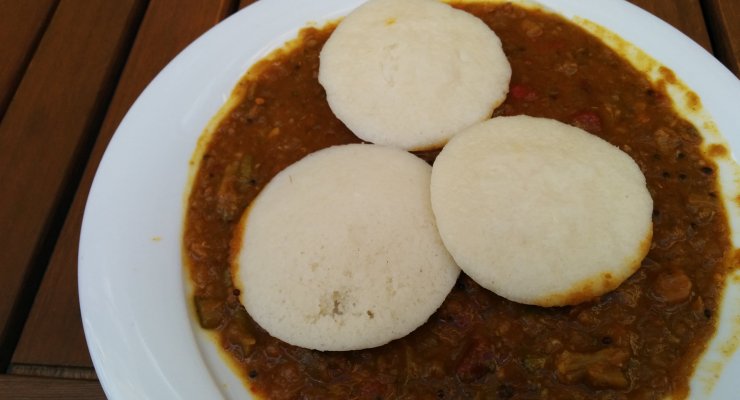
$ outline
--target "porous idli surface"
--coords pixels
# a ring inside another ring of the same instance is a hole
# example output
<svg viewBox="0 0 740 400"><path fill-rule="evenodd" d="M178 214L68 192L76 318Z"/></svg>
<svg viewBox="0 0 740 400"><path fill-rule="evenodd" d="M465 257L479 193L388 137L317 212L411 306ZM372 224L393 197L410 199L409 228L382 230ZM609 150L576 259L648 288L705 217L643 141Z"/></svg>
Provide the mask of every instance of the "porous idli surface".
<svg viewBox="0 0 740 400"><path fill-rule="evenodd" d="M431 185L432 206L443 241L461 269L480 285L512 301L543 306L571 305L588 300L614 289L637 269L650 247L652 236L652 202L644 176L632 158L615 146L578 128L549 119L518 116L496 118L476 125L455 136L440 153L434 164Z"/></svg>
<svg viewBox="0 0 740 400"><path fill-rule="evenodd" d="M320 54L319 80L326 92L328 103L336 116L358 137L369 142L412 150L423 150L441 147L458 131L490 117L495 107L502 103L506 96L511 75L510 65L502 49L501 41L493 31L477 17L435 0L370 0L347 16L338 26L325 44Z"/></svg>
<svg viewBox="0 0 740 400"><path fill-rule="evenodd" d="M443 245L436 226L430 203L431 166L417 157L399 149L366 144L353 144L328 148L309 155L276 175L256 198L241 221L243 231L234 260L235 283L240 290L240 299L251 317L271 335L293 345L311 349L341 351L375 347L406 335L424 323L439 307L452 288L460 271Z"/></svg>

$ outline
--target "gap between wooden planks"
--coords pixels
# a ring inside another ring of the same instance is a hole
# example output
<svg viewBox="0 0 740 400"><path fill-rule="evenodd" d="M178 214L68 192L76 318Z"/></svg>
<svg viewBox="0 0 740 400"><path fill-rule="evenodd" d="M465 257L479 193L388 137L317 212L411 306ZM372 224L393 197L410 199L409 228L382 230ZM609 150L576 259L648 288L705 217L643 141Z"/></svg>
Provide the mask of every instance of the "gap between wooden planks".
<svg viewBox="0 0 740 400"><path fill-rule="evenodd" d="M721 61L738 77L740 77L740 1L736 0L703 0L702 3L704 12L710 32L713 44L715 48L715 56Z"/></svg>
<svg viewBox="0 0 740 400"><path fill-rule="evenodd" d="M36 1L10 1L0 2L0 52L3 56L3 60L0 64L0 121L11 99L47 25L57 5L57 0L38 0Z"/></svg>

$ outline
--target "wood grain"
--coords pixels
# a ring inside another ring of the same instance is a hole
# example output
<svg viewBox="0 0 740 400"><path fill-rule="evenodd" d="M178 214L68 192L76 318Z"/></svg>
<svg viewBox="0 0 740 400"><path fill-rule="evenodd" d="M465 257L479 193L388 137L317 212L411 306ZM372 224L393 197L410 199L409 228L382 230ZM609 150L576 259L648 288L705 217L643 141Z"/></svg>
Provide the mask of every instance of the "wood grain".
<svg viewBox="0 0 740 400"><path fill-rule="evenodd" d="M712 49L710 40L703 17L700 0L628 0L632 3L644 9L678 29L710 52Z"/></svg>
<svg viewBox="0 0 740 400"><path fill-rule="evenodd" d="M0 62L0 120L1 120L19 82L57 4L58 0L37 0L35 1L0 1L0 55L2 55L2 62Z"/></svg>
<svg viewBox="0 0 740 400"><path fill-rule="evenodd" d="M705 0L704 3L711 37L715 47L715 53L719 60L723 62L736 76L740 78L740 1L736 0Z"/></svg>
<svg viewBox="0 0 740 400"><path fill-rule="evenodd" d="M60 221L54 220L71 197L70 186L74 186L80 167L80 158L84 159L111 93L128 47L135 20L138 0L91 2L62 0L59 5L24 75L0 125L0 179L4 192L0 199L0 226L4 235L0 245L0 363L4 365L20 330L20 323L28 310L30 296L38 286L38 273L44 270L43 259L48 256L49 242L53 243Z"/></svg>
<svg viewBox="0 0 740 400"><path fill-rule="evenodd" d="M77 289L77 251L81 221L88 192L97 167L107 144L124 115L149 82L169 61L198 36L235 10L235 3L229 0L152 0L147 9L119 83L84 172L82 179L67 216L22 336L12 360L11 369L15 365L33 365L92 367L82 330Z"/></svg>
<svg viewBox="0 0 740 400"><path fill-rule="evenodd" d="M97 381L23 377L7 375L0 375L0 396L5 399L22 400L105 400L106 398L101 386Z"/></svg>
<svg viewBox="0 0 740 400"><path fill-rule="evenodd" d="M7 372L9 374L22 376L70 379L96 380L98 379L96 371L91 367L75 367L65 366L63 367L57 366L37 365L11 364Z"/></svg>

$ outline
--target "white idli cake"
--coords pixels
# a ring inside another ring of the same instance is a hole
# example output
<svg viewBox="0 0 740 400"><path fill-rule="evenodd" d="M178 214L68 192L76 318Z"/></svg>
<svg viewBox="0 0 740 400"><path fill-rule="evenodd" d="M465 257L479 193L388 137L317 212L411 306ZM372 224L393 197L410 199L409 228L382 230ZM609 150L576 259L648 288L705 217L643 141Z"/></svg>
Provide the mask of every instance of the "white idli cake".
<svg viewBox="0 0 740 400"><path fill-rule="evenodd" d="M435 0L370 0L347 16L338 26L324 46L320 56L319 80L326 92L328 102L333 112L359 138L373 143L394 146L409 150L423 150L441 147L458 131L490 117L494 108L503 102L508 91L511 69L498 37L486 24L476 17Z"/></svg>
<svg viewBox="0 0 740 400"><path fill-rule="evenodd" d="M243 304L253 319L271 335L293 345L320 350L354 350L379 346L406 335L424 323L436 311L452 288L460 271L440 240L430 202L431 167L418 157L399 149L366 144L353 144L328 148L309 155L276 175L257 197L241 221L242 233L234 260L234 278Z"/></svg>
<svg viewBox="0 0 740 400"><path fill-rule="evenodd" d="M440 153L433 167L431 191L433 209L443 241L462 270L482 286L512 301L543 306L559 306L579 303L614 289L637 269L650 247L652 235L652 200L639 167L626 153L605 141L578 128L549 119L518 116L496 118L476 125L455 136Z"/></svg>

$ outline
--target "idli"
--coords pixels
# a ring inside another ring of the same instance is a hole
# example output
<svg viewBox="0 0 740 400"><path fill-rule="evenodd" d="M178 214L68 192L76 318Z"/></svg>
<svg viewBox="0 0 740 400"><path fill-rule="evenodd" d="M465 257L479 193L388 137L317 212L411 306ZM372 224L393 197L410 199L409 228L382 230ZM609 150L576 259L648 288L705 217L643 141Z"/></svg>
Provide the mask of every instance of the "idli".
<svg viewBox="0 0 740 400"><path fill-rule="evenodd" d="M335 115L358 137L369 142L412 150L423 150L441 147L458 131L490 117L495 107L503 102L508 91L511 69L498 37L484 22L472 15L435 0L370 0L347 16L331 35L320 53L319 80L326 92L328 102Z"/></svg>
<svg viewBox="0 0 740 400"><path fill-rule="evenodd" d="M475 125L455 136L440 153L433 166L431 185L432 206L443 242L462 270L482 286L512 301L543 306L571 305L588 300L614 289L637 269L650 247L652 236L652 202L644 176L635 161L617 147L578 128L549 119L518 116L497 118Z"/></svg>
<svg viewBox="0 0 740 400"><path fill-rule="evenodd" d="M379 346L406 335L421 325L436 311L452 288L460 272L441 241L431 208L430 192L431 167L421 159L400 149L366 144L353 144L328 148L309 155L276 175L256 198L240 222L243 233L237 240L233 262L234 282L240 290L240 300L254 320L271 335L293 345L320 350L354 350Z"/></svg>

